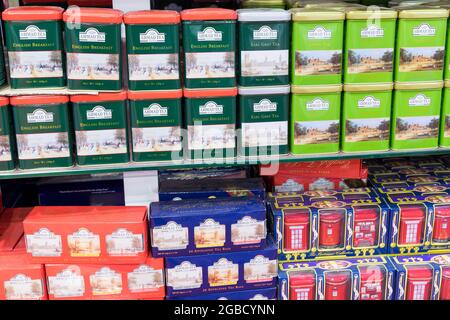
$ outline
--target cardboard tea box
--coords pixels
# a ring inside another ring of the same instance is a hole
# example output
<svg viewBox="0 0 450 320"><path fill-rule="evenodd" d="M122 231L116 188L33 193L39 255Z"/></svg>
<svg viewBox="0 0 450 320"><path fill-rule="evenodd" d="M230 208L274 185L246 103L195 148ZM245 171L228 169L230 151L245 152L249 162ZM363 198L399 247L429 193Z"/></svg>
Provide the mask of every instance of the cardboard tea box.
<svg viewBox="0 0 450 320"><path fill-rule="evenodd" d="M292 34L291 71L291 85L318 85L341 84L341 79L343 41L345 12L330 10L319 8L297 8L292 10L293 29Z"/></svg>
<svg viewBox="0 0 450 320"><path fill-rule="evenodd" d="M101 206L67 206L63 207L53 206L38 206L33 209L25 219L23 223L26 241L27 253L30 261L37 263L101 263L130 264L143 263L148 256L147 249L147 207Z"/></svg>
<svg viewBox="0 0 450 320"><path fill-rule="evenodd" d="M63 87L66 83L63 51L62 22L63 9L58 7L42 6L31 6L27 7L14 7L6 9L2 14L2 19L4 20L5 42L8 53L9 62L10 84L12 89Z"/></svg>
<svg viewBox="0 0 450 320"><path fill-rule="evenodd" d="M397 32L395 75L395 82L438 81L443 79L447 25L447 20L449 13L447 9L413 7L415 8L406 8L400 11Z"/></svg>
<svg viewBox="0 0 450 320"><path fill-rule="evenodd" d="M191 90L185 89L184 92L185 99L184 122L187 129L187 140L185 136L185 147L189 158L197 159L214 158L228 158L236 156L236 102L237 88L231 88L229 89Z"/></svg>
<svg viewBox="0 0 450 320"><path fill-rule="evenodd" d="M445 87L443 91L443 98L441 115L440 124L440 131L439 146L444 147L450 147L450 81L446 79L445 83Z"/></svg>
<svg viewBox="0 0 450 320"><path fill-rule="evenodd" d="M239 87L239 120L240 132L238 139L239 153L246 156L262 156L280 154L285 154L289 153L288 138L289 96L290 90L290 86L274 86L272 87Z"/></svg>
<svg viewBox="0 0 450 320"><path fill-rule="evenodd" d="M212 292L217 293L268 288L272 288L277 284L278 276L278 270L276 252L276 248L271 239L267 246L262 249L244 252L219 253L212 254L172 257L165 258L167 297L169 298L185 296L191 296L207 294Z"/></svg>
<svg viewBox="0 0 450 320"><path fill-rule="evenodd" d="M122 15L121 11L113 9L87 8L72 7L65 11L63 18L65 25L65 43L67 59L67 83L69 89L74 90L117 91L122 89L121 33Z"/></svg>
<svg viewBox="0 0 450 320"><path fill-rule="evenodd" d="M239 85L243 87L289 85L289 59L290 37L290 27L291 13L285 10L277 9L257 8L259 9L241 9L237 11L238 15L239 29L239 54L240 62Z"/></svg>
<svg viewBox="0 0 450 320"><path fill-rule="evenodd" d="M397 11L391 9L381 10L376 10L368 8L356 8L346 12L346 29L343 77L344 83L348 84L353 83L367 83L378 82L389 83L393 81L393 72L395 39Z"/></svg>
<svg viewBox="0 0 450 320"><path fill-rule="evenodd" d="M68 96L46 95L34 96L17 96L9 99L13 109L14 123L16 137L19 169L30 169L56 167L71 167L73 163L71 150L72 150L71 136L69 132L70 125L68 105L69 100Z"/></svg>
<svg viewBox="0 0 450 320"><path fill-rule="evenodd" d="M345 152L376 151L386 151L389 149L391 120L391 108L393 83L380 84L352 85L344 85L344 91L342 115L343 123L341 127L341 149Z"/></svg>
<svg viewBox="0 0 450 320"><path fill-rule="evenodd" d="M127 111L126 106L127 94L125 90L118 93L101 93L97 95L74 95L70 97L72 103L74 128L75 132L76 154L76 162L80 165L95 165L119 163L125 163L129 161L128 148L128 144Z"/></svg>
<svg viewBox="0 0 450 320"><path fill-rule="evenodd" d="M181 99L183 90L179 90L155 91L150 92L128 91L128 96L130 108L130 116L132 140L132 154L133 160L138 162L147 161L172 160L182 159L183 155L182 134L181 129L183 124Z"/></svg>
<svg viewBox="0 0 450 320"><path fill-rule="evenodd" d="M13 221L6 221L2 220L0 223L0 254L10 252L12 252L19 241L23 234L24 230L21 222Z"/></svg>
<svg viewBox="0 0 450 320"><path fill-rule="evenodd" d="M150 204L150 217L151 247L152 255L156 257L163 257L195 255L255 250L260 249L266 245L266 212L264 201L258 198L251 197L216 199L194 199L174 201L163 201Z"/></svg>
<svg viewBox="0 0 450 320"><path fill-rule="evenodd" d="M130 263L121 265L111 264L46 264L45 268L48 287L49 300L91 300L118 299L122 300L133 299L142 299L159 298L164 297L165 291L163 259L149 257L139 264Z"/></svg>
<svg viewBox="0 0 450 320"><path fill-rule="evenodd" d="M291 153L296 154L323 153L339 152L339 140L341 109L341 97L342 85L330 85L328 86L292 86L291 110L290 137Z"/></svg>
<svg viewBox="0 0 450 320"><path fill-rule="evenodd" d="M416 83L396 83L393 102L392 124L391 131L391 149L396 150L407 149L434 148L438 146L438 140L441 110L441 99L443 83L441 82Z"/></svg>
<svg viewBox="0 0 450 320"><path fill-rule="evenodd" d="M276 300L276 295L277 287L272 288L258 289L232 292L214 293L196 296L184 296L171 298L170 300L231 300Z"/></svg>
<svg viewBox="0 0 450 320"><path fill-rule="evenodd" d="M15 167L13 155L14 153L14 141L12 136L13 132L12 127L12 122L11 111L9 105L9 97L0 97L0 171L6 171L13 170Z"/></svg>
<svg viewBox="0 0 450 320"><path fill-rule="evenodd" d="M250 176L250 171L248 166L234 166L230 167L212 167L198 168L180 169L158 170L159 180L160 183L167 180L184 180L200 180L204 179L211 180L220 179L218 180L231 179L237 179L246 178Z"/></svg>
<svg viewBox="0 0 450 320"><path fill-rule="evenodd" d="M236 11L227 9L217 8L184 9L181 13L183 36L183 46L185 62L184 86L189 89L212 88L231 88L236 86L235 58L236 42L236 22L237 16Z"/></svg>
<svg viewBox="0 0 450 320"><path fill-rule="evenodd" d="M178 12L167 10L163 11L159 10L151 10L146 11L137 11L129 12L124 15L124 22L126 26L127 51L128 59L128 88L131 90L166 90L181 89L181 84L179 66L180 37L179 33L180 25L180 16Z"/></svg>

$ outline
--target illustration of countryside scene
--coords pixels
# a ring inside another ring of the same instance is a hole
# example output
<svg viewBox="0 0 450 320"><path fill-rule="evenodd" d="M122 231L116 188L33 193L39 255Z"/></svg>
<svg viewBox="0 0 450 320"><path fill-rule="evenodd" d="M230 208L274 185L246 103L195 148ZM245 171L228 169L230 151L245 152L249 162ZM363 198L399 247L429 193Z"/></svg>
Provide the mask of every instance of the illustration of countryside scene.
<svg viewBox="0 0 450 320"><path fill-rule="evenodd" d="M188 138L190 149L206 149L229 148L235 148L235 124L226 124L224 125L216 125L194 126L188 126Z"/></svg>
<svg viewBox="0 0 450 320"><path fill-rule="evenodd" d="M20 159L38 159L53 158L68 157L70 156L68 134L64 132L58 133L29 134L17 134L17 140L18 154Z"/></svg>
<svg viewBox="0 0 450 320"><path fill-rule="evenodd" d="M119 72L119 54L97 54L75 53L71 53L67 52L68 69L67 71L69 79L94 80L119 80L120 77Z"/></svg>
<svg viewBox="0 0 450 320"><path fill-rule="evenodd" d="M372 118L370 119L350 119L346 120L346 134L345 141L348 142L375 141L381 140L385 140L389 139L390 127L390 122L389 118Z"/></svg>
<svg viewBox="0 0 450 320"><path fill-rule="evenodd" d="M134 152L148 152L171 151L177 151L182 149L181 140L181 132L180 127L176 126L171 127L143 128L132 128L133 144L133 148Z"/></svg>
<svg viewBox="0 0 450 320"><path fill-rule="evenodd" d="M444 137L450 137L450 115L445 115Z"/></svg>
<svg viewBox="0 0 450 320"><path fill-rule="evenodd" d="M421 117L402 117L396 119L396 139L400 140L421 139L437 137L439 129L439 116L423 116Z"/></svg>
<svg viewBox="0 0 450 320"><path fill-rule="evenodd" d="M295 73L298 75L307 75L330 74L339 74L341 71L341 60L342 56L341 51L337 50L319 50L317 51L296 51L295 56Z"/></svg>
<svg viewBox="0 0 450 320"><path fill-rule="evenodd" d="M295 122L294 129L294 143L297 145L315 144L328 143L337 143L339 136L339 120L330 120L328 121L317 121L299 122Z"/></svg>
<svg viewBox="0 0 450 320"><path fill-rule="evenodd" d="M235 52L202 52L200 53L186 53L186 77L191 79L208 78L231 78L235 76Z"/></svg>
<svg viewBox="0 0 450 320"><path fill-rule="evenodd" d="M148 55L128 55L129 76L131 80L135 81L140 80L175 80L179 78L179 66L178 61L179 59L178 54L152 54Z"/></svg>
<svg viewBox="0 0 450 320"><path fill-rule="evenodd" d="M11 78L41 78L62 77L63 73L62 58L61 51L35 51L21 52L12 51L8 52L11 74Z"/></svg>
<svg viewBox="0 0 450 320"><path fill-rule="evenodd" d="M103 154L121 154L127 152L126 137L126 129L112 129L110 130L103 130L81 131L76 131L77 150L77 154L80 156L96 155Z"/></svg>
<svg viewBox="0 0 450 320"><path fill-rule="evenodd" d="M400 48L400 72L422 71L439 70L443 68L445 53L445 49L442 47L421 47L417 48Z"/></svg>
<svg viewBox="0 0 450 320"><path fill-rule="evenodd" d="M267 50L265 51L245 51L241 52L242 68L242 76L258 76L277 75L279 76L284 75L288 75L288 50Z"/></svg>
<svg viewBox="0 0 450 320"><path fill-rule="evenodd" d="M383 72L391 72L393 68L393 49L352 49L348 51L348 73L352 73Z"/></svg>
<svg viewBox="0 0 450 320"><path fill-rule="evenodd" d="M8 136L6 135L0 135L0 161L9 161L12 159L11 155L10 144L10 140Z"/></svg>

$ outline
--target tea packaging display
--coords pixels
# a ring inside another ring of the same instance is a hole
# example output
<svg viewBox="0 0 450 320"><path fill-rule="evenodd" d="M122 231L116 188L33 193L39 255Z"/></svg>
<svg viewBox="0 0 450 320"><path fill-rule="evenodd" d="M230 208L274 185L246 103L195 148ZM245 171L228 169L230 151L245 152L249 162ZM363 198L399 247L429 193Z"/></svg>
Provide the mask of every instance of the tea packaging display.
<svg viewBox="0 0 450 320"><path fill-rule="evenodd" d="M276 287L270 288L250 290L240 291L235 291L219 293L212 293L203 295L195 296L184 296L171 298L171 300L193 300L197 301L202 300L276 300L277 296L277 289Z"/></svg>
<svg viewBox="0 0 450 320"><path fill-rule="evenodd" d="M6 171L13 170L15 166L13 156L14 152L13 145L14 147L13 132L13 127L11 124L12 117L11 110L9 104L9 97L0 97L0 137L1 141L0 148L0 171Z"/></svg>

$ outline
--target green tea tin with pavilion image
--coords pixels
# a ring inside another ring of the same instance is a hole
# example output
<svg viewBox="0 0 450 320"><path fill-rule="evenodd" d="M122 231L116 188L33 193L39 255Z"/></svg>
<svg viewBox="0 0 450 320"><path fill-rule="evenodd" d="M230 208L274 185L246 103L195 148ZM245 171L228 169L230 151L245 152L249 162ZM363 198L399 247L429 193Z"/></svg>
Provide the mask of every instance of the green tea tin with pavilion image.
<svg viewBox="0 0 450 320"><path fill-rule="evenodd" d="M441 116L440 134L439 145L442 147L450 147L450 81L446 80L445 85L443 92L443 98Z"/></svg>
<svg viewBox="0 0 450 320"><path fill-rule="evenodd" d="M66 96L50 95L38 95L34 96L21 96L11 97L10 101L13 111L14 123L16 138L19 169L31 169L57 167L68 167L73 165L72 154L72 141L70 133L70 127L68 106L69 98Z"/></svg>
<svg viewBox="0 0 450 320"><path fill-rule="evenodd" d="M339 152L339 138L340 126L341 104L341 97L342 85L329 85L327 86L292 86L290 133L290 137L291 153L296 154L327 153Z"/></svg>
<svg viewBox="0 0 450 320"><path fill-rule="evenodd" d="M396 83L394 92L391 135L391 149L395 150L410 149L434 148L438 146L438 140L441 110L441 100L443 81L427 82Z"/></svg>
<svg viewBox="0 0 450 320"><path fill-rule="evenodd" d="M215 8L201 8L197 9L190 9L182 11L181 14L183 33L183 42L185 71L184 76L184 87L188 89L213 88L232 88L236 86L235 56L236 44L236 22L237 16L236 11L227 9Z"/></svg>
<svg viewBox="0 0 450 320"><path fill-rule="evenodd" d="M167 10L147 10L125 13L124 20L126 27L127 52L128 62L128 89L133 91L140 90L166 90L181 89L181 84L179 68L180 16L178 12Z"/></svg>
<svg viewBox="0 0 450 320"><path fill-rule="evenodd" d="M6 9L2 14L4 22L5 40L5 44L8 51L10 80L11 88L15 89L60 88L66 85L63 49L62 26L62 21L63 9L58 7L42 6L27 6L25 7L14 7Z"/></svg>
<svg viewBox="0 0 450 320"><path fill-rule="evenodd" d="M120 91L122 87L121 37L122 12L114 9L96 8L83 8L72 6L64 13L63 18L65 25L65 29L67 64L67 83L69 89L74 90L115 91Z"/></svg>
<svg viewBox="0 0 450 320"><path fill-rule="evenodd" d="M0 96L0 171L7 171L15 169L13 154L13 145L14 141L11 136L13 131L12 129L11 122L12 122L9 105L9 98L7 97Z"/></svg>
<svg viewBox="0 0 450 320"><path fill-rule="evenodd" d="M192 159L223 158L230 158L236 156L236 102L237 88L226 88L228 89L190 90L184 89L185 103L185 125L187 129L187 134L185 146L188 157Z"/></svg>
<svg viewBox="0 0 450 320"><path fill-rule="evenodd" d="M132 142L132 155L133 161L139 162L152 161L165 161L182 159L183 155L182 126L182 106L181 104L182 92L181 88L180 90L150 91L128 91L128 97L130 106Z"/></svg>
<svg viewBox="0 0 450 320"><path fill-rule="evenodd" d="M239 154L247 156L262 156L280 154L287 154L289 150L288 145L288 126L290 85L285 86L261 87L239 87L239 121L238 146Z"/></svg>
<svg viewBox="0 0 450 320"><path fill-rule="evenodd" d="M97 95L74 95L70 97L72 104L75 135L76 151L76 162L80 165L95 165L121 163L125 163L129 161L127 131L127 112L126 107L127 95L125 91L115 93L101 93Z"/></svg>

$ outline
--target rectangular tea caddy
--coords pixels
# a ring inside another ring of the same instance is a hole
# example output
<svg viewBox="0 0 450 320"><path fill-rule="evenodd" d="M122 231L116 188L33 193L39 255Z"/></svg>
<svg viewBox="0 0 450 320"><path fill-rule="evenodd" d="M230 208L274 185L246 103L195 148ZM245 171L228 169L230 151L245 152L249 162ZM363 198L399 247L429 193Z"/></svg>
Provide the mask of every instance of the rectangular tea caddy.
<svg viewBox="0 0 450 320"><path fill-rule="evenodd" d="M14 151L14 141L12 135L13 132L12 127L11 111L9 105L9 98L0 96L0 101L0 171L6 171L13 170L15 166L13 157Z"/></svg>
<svg viewBox="0 0 450 320"><path fill-rule="evenodd" d="M450 80L445 80L445 86L443 92L443 98L440 122L440 132L439 145L442 147L450 147Z"/></svg>
<svg viewBox="0 0 450 320"><path fill-rule="evenodd" d="M239 85L243 87L289 85L289 59L290 37L290 28L291 12L280 9L268 9L256 8L254 9L241 9L237 11L238 15L239 29L239 54L240 60Z"/></svg>
<svg viewBox="0 0 450 320"><path fill-rule="evenodd" d="M212 88L230 88L236 86L235 58L236 42L236 22L237 16L236 11L227 9L217 8L201 8L199 9L190 9L182 11L181 14L183 33L183 45L185 60L184 86L189 89Z"/></svg>
<svg viewBox="0 0 450 320"><path fill-rule="evenodd" d="M292 86L292 92L290 134L291 153L296 154L325 153L339 152L339 141L340 123L341 97L342 85L329 85L327 86Z"/></svg>
<svg viewBox="0 0 450 320"><path fill-rule="evenodd" d="M127 93L123 91L118 93L101 93L97 95L73 95L70 99L72 103L76 148L76 160L79 165L95 165L119 163L125 163L129 161L128 148L127 108L126 105Z"/></svg>
<svg viewBox="0 0 450 320"><path fill-rule="evenodd" d="M447 20L449 13L447 9L431 8L422 9L414 8L409 9L405 8L399 12L399 19L397 31L397 35L395 73L395 82L402 82L429 81L438 81L443 80L446 37L447 27Z"/></svg>
<svg viewBox="0 0 450 320"><path fill-rule="evenodd" d="M130 117L132 141L132 155L133 161L141 162L146 161L177 160L182 159L183 155L182 134L181 130L182 126L182 108L181 104L182 90L152 91L128 91L128 96L130 108Z"/></svg>
<svg viewBox="0 0 450 320"><path fill-rule="evenodd" d="M70 7L63 15L63 19L65 23L65 32L67 63L67 78L68 88L72 90L119 91L122 87L121 34L122 12L118 10L112 9Z"/></svg>
<svg viewBox="0 0 450 320"><path fill-rule="evenodd" d="M345 84L356 83L369 83L378 82L389 83L393 81L393 72L395 39L397 11L391 9L381 10L383 9L371 10L369 8L351 10L346 12L346 27L345 46L343 75Z"/></svg>
<svg viewBox="0 0 450 320"><path fill-rule="evenodd" d="M56 167L67 167L72 166L72 149L71 136L69 133L69 114L68 107L69 97L53 95L53 96L40 95L38 96L22 96L12 97L10 100L13 110L15 131L16 135L19 169L30 169Z"/></svg>
<svg viewBox="0 0 450 320"><path fill-rule="evenodd" d="M396 83L393 102L393 109L391 127L391 149L396 150L409 149L434 148L438 146L438 142L441 108L441 99L443 83L441 80L436 82L410 83Z"/></svg>
<svg viewBox="0 0 450 320"><path fill-rule="evenodd" d="M124 22L126 26L127 51L128 59L128 90L172 90L181 88L181 84L179 68L180 34L179 36L180 22L180 16L178 12L167 10L150 10L146 11L137 11L124 14Z"/></svg>
<svg viewBox="0 0 450 320"><path fill-rule="evenodd" d="M57 88L64 87L66 83L65 76L65 70L63 49L62 26L62 21L63 9L58 7L42 6L43 7L32 6L28 7L15 7L6 9L2 15L4 22L5 33L6 39L5 44L8 51L10 78L10 84L12 89L43 88Z"/></svg>
<svg viewBox="0 0 450 320"><path fill-rule="evenodd" d="M342 55L345 13L335 10L317 9L292 9L293 28L292 33L291 72L291 85L322 85L341 84Z"/></svg>
<svg viewBox="0 0 450 320"><path fill-rule="evenodd" d="M378 151L387 151L389 148L390 139L392 91L393 87L392 83L382 83L378 84L344 85L343 109L342 113L341 142L343 152Z"/></svg>
<svg viewBox="0 0 450 320"><path fill-rule="evenodd" d="M240 130L238 143L239 153L246 156L260 156L280 154L287 154L289 150L288 145L288 127L290 86L276 86L272 87L239 87L239 122Z"/></svg>

